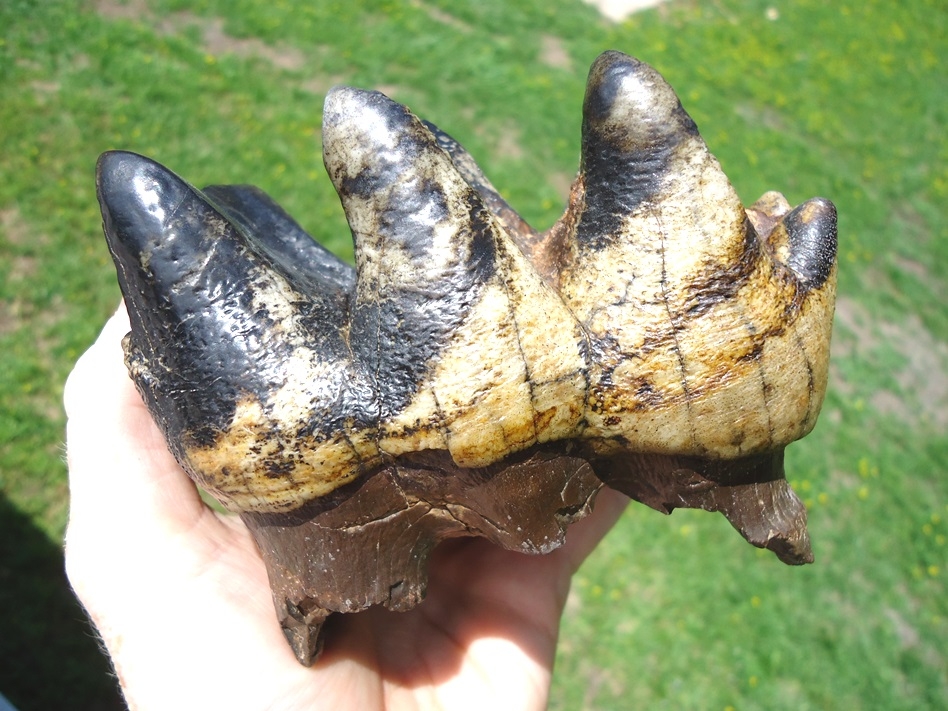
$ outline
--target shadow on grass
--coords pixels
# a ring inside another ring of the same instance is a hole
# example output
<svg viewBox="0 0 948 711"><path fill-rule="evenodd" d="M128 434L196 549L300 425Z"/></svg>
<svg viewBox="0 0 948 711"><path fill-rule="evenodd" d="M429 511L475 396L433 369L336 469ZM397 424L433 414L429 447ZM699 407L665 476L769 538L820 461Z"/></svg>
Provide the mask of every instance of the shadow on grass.
<svg viewBox="0 0 948 711"><path fill-rule="evenodd" d="M67 709L71 710L110 711L125 708L108 662L100 650L84 612L72 594L65 575L62 551L21 512L0 494L0 692L20 711Z"/></svg>

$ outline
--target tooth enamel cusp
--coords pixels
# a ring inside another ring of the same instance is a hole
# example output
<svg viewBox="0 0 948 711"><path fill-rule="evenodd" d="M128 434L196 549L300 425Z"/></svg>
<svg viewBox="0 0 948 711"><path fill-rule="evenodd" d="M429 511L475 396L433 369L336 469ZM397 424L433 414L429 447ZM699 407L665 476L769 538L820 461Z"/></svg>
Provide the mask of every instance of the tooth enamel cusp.
<svg viewBox="0 0 948 711"><path fill-rule="evenodd" d="M588 513L601 486L610 486L666 514L678 506L720 511L748 540L794 565L812 560L804 508L783 477L783 448L813 429L825 393L836 279L836 217L832 202L817 198L793 209L779 193L767 193L747 211L672 90L653 68L617 52L607 52L593 63L583 108L581 165L564 216L546 232L535 231L509 207L457 141L380 93L337 87L326 98L323 129L324 162L344 208L354 239L355 268L328 253L267 195L247 185L195 188L153 160L125 152L106 153L98 162L97 183L105 230L132 322L124 344L128 369L175 457L194 480L247 522L266 562L279 621L300 662L310 664L321 648L322 624L332 612L355 612L377 604L405 610L424 598L428 554L445 537L481 536L512 550L543 554L561 544L568 525Z"/></svg>

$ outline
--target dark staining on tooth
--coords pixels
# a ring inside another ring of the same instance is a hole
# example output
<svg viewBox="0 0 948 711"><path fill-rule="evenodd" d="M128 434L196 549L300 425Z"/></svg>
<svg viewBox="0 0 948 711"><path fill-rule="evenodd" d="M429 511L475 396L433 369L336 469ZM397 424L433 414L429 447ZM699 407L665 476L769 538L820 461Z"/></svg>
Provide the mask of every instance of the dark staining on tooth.
<svg viewBox="0 0 948 711"><path fill-rule="evenodd" d="M762 255L761 243L750 221L745 221L743 245L740 258L731 264L714 264L706 271L695 276L687 292L688 297L684 311L673 320L686 321L701 317L719 305L733 301L740 290L746 288L748 282L758 267L758 263Z"/></svg>
<svg viewBox="0 0 948 711"><path fill-rule="evenodd" d="M757 339L753 344L752 349L738 357L738 362L756 362L760 360L764 347L764 343L762 339Z"/></svg>
<svg viewBox="0 0 948 711"><path fill-rule="evenodd" d="M612 52L610 57L601 57L591 71L584 107L581 169L586 181L586 206L577 228L577 241L582 245L599 250L612 243L621 231L626 218L640 209L660 200L664 183L675 162L682 141L698 134L696 125L677 100L668 117L630 117L621 113L627 106L617 107L625 102L623 91L625 82L649 84L653 70L636 60Z"/></svg>
<svg viewBox="0 0 948 711"><path fill-rule="evenodd" d="M648 143L633 147L623 144L623 138L599 133L597 126L584 127L583 158L582 170L585 177L586 197L585 208L577 226L576 238L579 244L594 249L603 249L614 241L621 232L627 217L644 205L651 203L660 192L669 165L674 155L676 146L665 142Z"/></svg>
<svg viewBox="0 0 948 711"><path fill-rule="evenodd" d="M471 230L471 237L469 241L470 256L468 262L468 267L473 279L473 284L483 284L490 280L495 273L497 245L494 235L493 225L489 214L479 202L471 196L469 203L467 229Z"/></svg>
<svg viewBox="0 0 948 711"><path fill-rule="evenodd" d="M439 147L447 153L458 172L463 178L477 193L483 204L494 216L511 236L520 236L528 242L536 238L537 234L496 190L464 148L452 137L428 121L421 121L434 137Z"/></svg>
<svg viewBox="0 0 948 711"><path fill-rule="evenodd" d="M215 207L230 220L261 253L271 261L273 268L329 313L343 313L355 281L355 270L320 244L262 190L250 185L219 185L205 187L202 192Z"/></svg>
<svg viewBox="0 0 948 711"><path fill-rule="evenodd" d="M783 448L812 429L825 393L830 328L835 296L836 214L831 202L817 198L791 210L779 193L767 193L747 214L671 89L652 68L617 52L607 52L592 65L583 109L581 166L563 217L545 233L533 229L507 204L456 140L379 93L343 88L330 91L324 113L324 161L353 229L356 269L342 262L319 244L271 198L253 186L213 185L200 192L154 161L122 151L102 155L96 175L104 229L130 314L131 332L123 342L128 370L170 448L190 476L246 521L267 567L278 617L300 663L311 664L322 647L323 623L329 615L381 604L405 610L424 598L429 554L443 538L478 535L512 550L545 553L561 543L567 526L588 513L599 489L608 485L666 514L681 506L721 512L750 541L793 565L811 561L805 509L784 480ZM636 233L657 221L660 241ZM720 205L695 202L706 195L720 196ZM689 259L687 269L666 268L676 259Z"/></svg>
<svg viewBox="0 0 948 711"><path fill-rule="evenodd" d="M637 405L638 409L644 409L661 405L663 398L660 392L656 390L653 384L648 381L643 380L636 388L635 393L636 398L639 404Z"/></svg>
<svg viewBox="0 0 948 711"><path fill-rule="evenodd" d="M435 231L440 223L450 218L446 202L447 198L439 185L429 178L400 185L398 191L393 191L389 203L379 212L379 224L381 235L391 235L391 243L405 250L410 259L422 261L428 257L433 246Z"/></svg>
<svg viewBox="0 0 948 711"><path fill-rule="evenodd" d="M829 277L835 265L837 246L837 219L835 207L827 199L815 198L790 211L783 219L790 240L790 254L787 265L799 278L806 288L811 289L820 288Z"/></svg>
<svg viewBox="0 0 948 711"><path fill-rule="evenodd" d="M367 199L387 189L398 176L398 172L390 162L380 162L380 165L366 166L354 175L342 178L340 182L340 194L358 198Z"/></svg>
<svg viewBox="0 0 948 711"><path fill-rule="evenodd" d="M279 458L272 458L264 461L263 468L265 476L272 478L283 478L292 473L295 467L295 463L291 459Z"/></svg>
<svg viewBox="0 0 948 711"><path fill-rule="evenodd" d="M458 227L471 233L459 236L469 245L469 253L444 264L439 280L429 282L430 276L418 269L418 282L401 284L391 289L376 303L361 303L357 306L354 322L361 327L352 333L352 340L361 356L361 361L368 372L378 374L377 383L378 415L382 420L396 415L407 406L440 353L450 345L452 336L475 305L480 287L493 273L494 244L489 223L481 207L471 206L469 211L470 219ZM419 245L411 256L422 259L428 252L433 236L430 232L425 251Z"/></svg>

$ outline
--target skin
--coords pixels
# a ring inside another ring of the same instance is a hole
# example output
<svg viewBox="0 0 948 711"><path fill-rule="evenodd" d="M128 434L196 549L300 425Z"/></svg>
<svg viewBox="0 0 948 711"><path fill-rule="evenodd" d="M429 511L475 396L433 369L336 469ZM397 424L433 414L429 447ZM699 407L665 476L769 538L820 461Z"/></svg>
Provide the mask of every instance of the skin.
<svg viewBox="0 0 948 711"><path fill-rule="evenodd" d="M123 305L70 374L65 393L71 504L66 540L66 566L69 579L99 632L131 709L205 708L250 709L544 709L547 705L557 636L572 574L618 519L628 500L610 489L602 489L593 514L571 527L566 545L547 556L531 556L503 550L480 539L460 539L443 544L433 555L427 600L408 613L395 613L379 608L330 620L326 650L314 668L303 668L293 656L277 624L263 562L239 518L211 510L173 458L126 372L120 342L130 325Z"/></svg>

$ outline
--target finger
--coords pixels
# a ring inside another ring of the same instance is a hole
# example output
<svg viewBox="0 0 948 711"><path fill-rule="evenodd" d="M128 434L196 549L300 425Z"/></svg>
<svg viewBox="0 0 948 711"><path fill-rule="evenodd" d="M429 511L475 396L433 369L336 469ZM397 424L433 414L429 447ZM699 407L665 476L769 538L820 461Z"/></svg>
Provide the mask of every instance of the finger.
<svg viewBox="0 0 948 711"><path fill-rule="evenodd" d="M275 680L282 669L298 672L274 617L265 569L247 532L236 519L216 517L202 502L194 486L174 459L130 379L123 362L121 341L128 329L128 319L123 305L77 364L67 382L64 398L68 417L67 436L71 505L66 540L66 567L70 581L100 632L132 707L180 708L184 697L188 708L244 705L248 708L270 708L278 681L272 687L255 683L256 677L242 677L223 690L206 684L206 678L224 678L244 662ZM218 700L204 699L212 692Z"/></svg>
<svg viewBox="0 0 948 711"><path fill-rule="evenodd" d="M154 525L173 530L186 530L204 513L205 507L194 486L175 461L128 375L124 364L121 342L129 328L124 303L107 323L97 340L80 359L68 379L64 395L67 418L67 446L71 502L70 509L70 529L97 531L107 528L110 535L119 536Z"/></svg>

